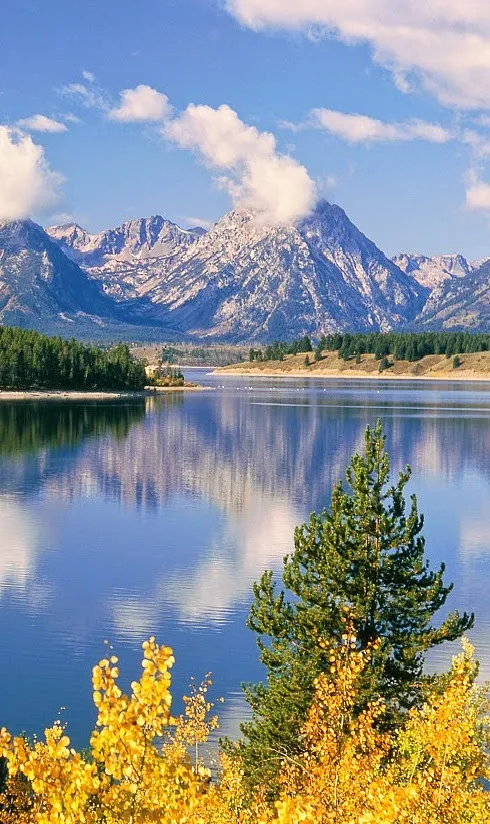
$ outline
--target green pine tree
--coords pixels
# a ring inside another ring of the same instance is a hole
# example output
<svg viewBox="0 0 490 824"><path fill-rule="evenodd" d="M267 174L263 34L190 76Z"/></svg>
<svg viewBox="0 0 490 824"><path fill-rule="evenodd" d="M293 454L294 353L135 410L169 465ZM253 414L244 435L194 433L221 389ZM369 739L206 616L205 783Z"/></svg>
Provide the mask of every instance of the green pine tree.
<svg viewBox="0 0 490 824"><path fill-rule="evenodd" d="M389 458L379 420L374 430L366 429L364 455L354 454L346 472L347 486L340 482L334 488L329 509L310 516L310 521L295 530L293 553L284 559L281 591L277 591L272 571L266 571L254 588L254 599L247 625L256 633L261 658L267 673L267 682L244 686L245 694L252 711L252 720L242 725L244 740L239 746L250 786L262 781L274 791L279 766L283 758L294 758L300 749L299 735L312 699L314 678L320 673L329 671L329 654L324 645L341 639L346 630L346 613L351 614L359 649L364 649L379 640L363 685L363 702L381 695L390 708L392 723L399 722L406 710L422 699L424 652L435 645L454 640L473 625L473 615L453 613L436 629L431 618L444 604L453 586L443 583L444 565L432 572L424 556L423 516L419 515L415 495L407 508L403 493L410 477L409 466L391 486Z"/></svg>

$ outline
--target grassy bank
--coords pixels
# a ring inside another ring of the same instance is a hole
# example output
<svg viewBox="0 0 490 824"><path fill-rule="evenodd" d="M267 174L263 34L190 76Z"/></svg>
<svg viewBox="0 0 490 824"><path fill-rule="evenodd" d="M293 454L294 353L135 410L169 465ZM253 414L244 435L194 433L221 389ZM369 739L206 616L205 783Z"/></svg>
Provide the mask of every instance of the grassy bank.
<svg viewBox="0 0 490 824"><path fill-rule="evenodd" d="M302 353L295 355L286 355L282 361L258 361L236 364L216 369L215 371L235 375L258 377L263 376L338 378L412 379L479 380L490 380L490 352L460 354L460 366L454 367L452 358L447 358L443 355L428 355L415 362L388 359L390 365L380 373L380 361L375 358L374 354L363 354L358 362L353 358L345 361L335 352L324 352L319 360L315 362L313 353L308 354L309 365L305 363L306 355Z"/></svg>

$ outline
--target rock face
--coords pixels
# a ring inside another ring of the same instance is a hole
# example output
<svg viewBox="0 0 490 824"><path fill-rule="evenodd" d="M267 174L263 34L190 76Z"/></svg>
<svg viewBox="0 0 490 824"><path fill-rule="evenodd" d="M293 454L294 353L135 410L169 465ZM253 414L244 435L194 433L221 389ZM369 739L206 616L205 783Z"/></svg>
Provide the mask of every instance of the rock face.
<svg viewBox="0 0 490 824"><path fill-rule="evenodd" d="M474 267L463 256L458 254L429 257L417 254L402 254L393 258L393 262L402 270L416 279L418 283L431 290L438 287L447 280L457 278L464 278Z"/></svg>
<svg viewBox="0 0 490 824"><path fill-rule="evenodd" d="M424 256L404 253L391 260L352 223L341 208L322 200L308 217L295 225L275 227L261 224L253 213L237 209L226 215L208 232L198 228L186 230L160 216L130 221L117 228L91 235L75 223L44 230L27 220L0 224L0 322L34 326L45 330L48 322L71 327L75 335L86 322L102 329L117 323L135 339L203 338L234 342L285 339L307 333L314 336L336 330L382 331L395 328L486 327L490 319L490 262L470 263L460 255ZM143 328L137 335L130 333L128 324Z"/></svg>
<svg viewBox="0 0 490 824"><path fill-rule="evenodd" d="M445 281L442 287L431 294L418 319L419 325L435 329L439 328L452 329L463 328L475 331L487 331L490 327L490 260L471 270L465 278L454 278Z"/></svg>
<svg viewBox="0 0 490 824"><path fill-rule="evenodd" d="M176 339L172 328L162 326L164 318L160 315L157 330L152 327L152 305L144 299L118 302L104 293L99 282L90 277L78 264L69 259L42 227L28 220L0 223L0 323L16 325L55 334L68 334L98 338L117 337L152 339L168 333L169 339Z"/></svg>
<svg viewBox="0 0 490 824"><path fill-rule="evenodd" d="M90 236L78 227L55 227L48 230L65 251L86 267L91 276L100 280L105 291L117 298L143 296L150 300L158 316L172 318L172 324L187 334L229 340L262 340L308 333L315 334L340 329L386 329L412 321L424 302L426 290L391 261L355 227L340 208L322 201L310 216L296 226L271 227L259 224L252 213L241 211L230 212L208 232L184 231L158 217L129 223L113 231Z"/></svg>
<svg viewBox="0 0 490 824"><path fill-rule="evenodd" d="M413 318L422 303L423 289L395 265L351 223L341 208L322 202L312 215L296 226L272 227L259 225L252 214L241 211L230 212L209 232L188 248L166 278L155 284L148 294L152 301L167 308L178 326L194 334L233 340L260 340L289 337L306 333L316 334L341 329L387 329Z"/></svg>
<svg viewBox="0 0 490 824"><path fill-rule="evenodd" d="M171 257L188 246L205 231L199 228L185 230L158 215L153 217L132 220L115 229L111 229L95 234L90 234L76 224L68 224L46 228L47 233L57 242L68 257L80 264L90 267L101 267L112 260L133 262L137 260L147 260Z"/></svg>
<svg viewBox="0 0 490 824"><path fill-rule="evenodd" d="M136 219L123 224L119 227L94 234L90 234L76 224L49 227L46 231L58 244L64 253L72 260L85 268L92 277L100 281L105 292L119 300L135 298L145 294L147 280L152 277L153 263L158 262L156 267L162 278L171 269L177 259L205 230L198 227L187 231L158 215L148 218Z"/></svg>
<svg viewBox="0 0 490 824"><path fill-rule="evenodd" d="M41 227L30 221L17 221L0 224L0 318L2 322L33 325L57 318L68 322L81 314L101 317L110 316L112 305L95 282L89 279L84 271L65 256Z"/></svg>

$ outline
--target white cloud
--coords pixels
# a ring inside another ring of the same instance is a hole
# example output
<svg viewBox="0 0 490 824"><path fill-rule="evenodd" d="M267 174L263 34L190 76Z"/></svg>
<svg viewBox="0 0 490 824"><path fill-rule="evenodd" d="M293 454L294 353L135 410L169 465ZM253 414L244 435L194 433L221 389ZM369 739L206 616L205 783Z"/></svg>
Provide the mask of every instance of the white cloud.
<svg viewBox="0 0 490 824"><path fill-rule="evenodd" d="M107 110L108 106L104 96L101 91L93 88L89 88L85 85L80 83L72 83L59 88L59 94L69 97L86 108L97 108L103 110Z"/></svg>
<svg viewBox="0 0 490 824"><path fill-rule="evenodd" d="M485 158L490 156L490 141L479 133L471 129L464 129L460 138L462 143L470 146L474 154L475 158Z"/></svg>
<svg viewBox="0 0 490 824"><path fill-rule="evenodd" d="M82 73L83 78L88 82L90 83L94 83L96 78L95 77L95 76L92 72L85 70Z"/></svg>
<svg viewBox="0 0 490 824"><path fill-rule="evenodd" d="M67 131L67 127L65 124L41 114L36 114L27 118L19 120L17 124L20 127L31 131L35 131L47 133L62 133Z"/></svg>
<svg viewBox="0 0 490 824"><path fill-rule="evenodd" d="M109 118L115 120L122 122L135 122L162 121L171 116L172 108L166 95L161 93L149 86L141 84L134 89L127 89L121 92L121 98L119 107L110 110L108 114Z"/></svg>
<svg viewBox="0 0 490 824"><path fill-rule="evenodd" d="M490 3L486 0L406 0L399 2L387 0L304 0L300 3L295 0L226 0L226 7L239 21L255 29L269 26L300 30L316 30L350 43L367 43L371 45L376 61L392 70L398 87L407 92L412 86L410 73L419 78L426 89L432 92L445 104L469 109L490 108Z"/></svg>
<svg viewBox="0 0 490 824"><path fill-rule="evenodd" d="M480 180L475 172L471 172L468 178L466 190L466 205L470 210L477 211L490 212L490 184Z"/></svg>
<svg viewBox="0 0 490 824"><path fill-rule="evenodd" d="M183 216L182 220L188 228L192 229L193 228L200 227L206 229L210 229L214 226L216 221L211 220L206 218L190 216Z"/></svg>
<svg viewBox="0 0 490 824"><path fill-rule="evenodd" d="M80 118L72 113L67 113L63 115L62 114L63 120L67 123L69 123L78 124L82 122Z"/></svg>
<svg viewBox="0 0 490 824"><path fill-rule="evenodd" d="M0 220L10 220L24 218L35 212L45 211L53 206L57 200L62 177L51 169L45 157L43 148L33 142L31 137L17 129L0 126Z"/></svg>
<svg viewBox="0 0 490 824"><path fill-rule="evenodd" d="M164 134L182 148L198 151L207 166L225 172L217 181L230 193L236 205L254 210L262 220L275 224L294 222L310 211L315 202L315 186L304 167L291 157L278 153L274 136L243 123L229 106L223 105L216 109L205 105L190 104L183 114L166 125Z"/></svg>
<svg viewBox="0 0 490 824"><path fill-rule="evenodd" d="M419 120L410 120L406 122L388 123L358 113L350 114L324 108L316 108L310 114L310 123L316 127L323 129L351 143L395 142L400 141L423 140L435 143L444 143L451 139L451 134L439 125Z"/></svg>

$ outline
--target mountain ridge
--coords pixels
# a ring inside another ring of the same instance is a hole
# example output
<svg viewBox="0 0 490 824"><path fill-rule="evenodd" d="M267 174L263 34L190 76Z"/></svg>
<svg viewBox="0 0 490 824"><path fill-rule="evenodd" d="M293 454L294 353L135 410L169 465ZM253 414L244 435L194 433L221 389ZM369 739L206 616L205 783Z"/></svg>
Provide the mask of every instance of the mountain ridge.
<svg viewBox="0 0 490 824"><path fill-rule="evenodd" d="M102 282L104 290L116 298L146 296L158 311L166 311L181 331L192 336L237 340L283 337L288 326L291 334L326 332L340 325L343 329L354 324L363 329L389 328L412 320L424 301L425 289L403 272L354 225L340 207L321 201L310 215L295 225L273 227L257 222L252 212L237 209L228 213L207 232L198 234L187 231L185 242L173 232L164 256L135 254L134 246L122 256L119 251L97 260L98 266L86 267L90 274ZM67 231L48 229L60 241L67 243Z"/></svg>
<svg viewBox="0 0 490 824"><path fill-rule="evenodd" d="M490 323L490 265L487 261L472 263L459 254L433 256L405 253L391 259L351 221L341 207L321 200L310 214L294 225L270 226L258 221L252 211L233 209L207 231L199 227L185 229L159 215L130 220L114 228L91 234L75 223L43 229L27 220L0 224L0 322L51 322L72 326L74 334L84 313L92 316L91 325L107 327L113 323L141 327L141 337L152 327L151 340L161 333L161 339L203 339L236 342L281 339L307 334L314 336L333 331L387 331L391 329L452 328L462 323L476 329ZM11 244L16 231L23 242Z"/></svg>

